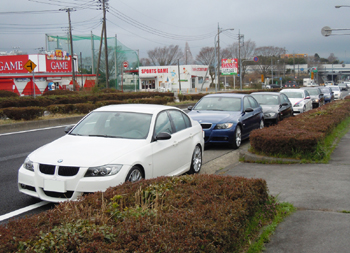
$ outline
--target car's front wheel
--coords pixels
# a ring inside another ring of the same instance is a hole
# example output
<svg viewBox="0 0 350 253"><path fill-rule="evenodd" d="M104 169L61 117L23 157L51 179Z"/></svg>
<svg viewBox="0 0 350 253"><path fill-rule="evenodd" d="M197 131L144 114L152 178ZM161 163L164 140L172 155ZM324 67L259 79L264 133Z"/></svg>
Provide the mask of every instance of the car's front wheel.
<svg viewBox="0 0 350 253"><path fill-rule="evenodd" d="M241 128L238 124L235 130L234 137L234 139L232 145L233 148L238 149L240 146L242 141L242 137Z"/></svg>
<svg viewBox="0 0 350 253"><path fill-rule="evenodd" d="M189 174L192 174L199 173L201 169L202 165L202 151L199 145L197 145L194 150L192 157L190 171L189 169Z"/></svg>
<svg viewBox="0 0 350 253"><path fill-rule="evenodd" d="M131 182L135 182L139 181L144 178L144 176L142 170L137 166L133 166L129 172L127 176L125 181L127 182L127 181Z"/></svg>

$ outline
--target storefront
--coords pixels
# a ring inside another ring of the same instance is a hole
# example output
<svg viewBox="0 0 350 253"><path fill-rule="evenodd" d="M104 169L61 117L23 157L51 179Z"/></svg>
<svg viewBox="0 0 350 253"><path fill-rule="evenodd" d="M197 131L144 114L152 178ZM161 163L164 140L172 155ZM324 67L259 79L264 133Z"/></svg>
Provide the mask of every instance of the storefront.
<svg viewBox="0 0 350 253"><path fill-rule="evenodd" d="M49 83L51 88L56 89L66 89L73 90L72 71L72 64L70 56L60 50L56 50L54 54L47 55L43 54L25 55L8 55L0 56L0 90L6 90L14 92L22 96L27 95L40 95L45 91L49 89ZM95 79L96 75L90 74L75 74L76 79L76 83L79 87L90 88L95 85ZM32 61L36 66L34 70L34 85L33 82L33 75L24 67L28 60ZM78 68L75 66L76 73L78 73ZM54 86L51 86L53 82Z"/></svg>
<svg viewBox="0 0 350 253"><path fill-rule="evenodd" d="M181 86L181 91L196 90L205 89L209 87L210 83L210 78L207 65L180 65L180 75L178 66L165 66L143 67L139 68L140 86L140 90L172 91L178 91Z"/></svg>

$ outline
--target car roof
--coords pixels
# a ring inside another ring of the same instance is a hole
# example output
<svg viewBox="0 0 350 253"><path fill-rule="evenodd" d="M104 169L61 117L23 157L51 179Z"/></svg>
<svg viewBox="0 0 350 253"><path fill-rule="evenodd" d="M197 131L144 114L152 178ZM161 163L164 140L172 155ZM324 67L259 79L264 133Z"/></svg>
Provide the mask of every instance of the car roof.
<svg viewBox="0 0 350 253"><path fill-rule="evenodd" d="M275 95L280 95L280 93L278 92L254 92L250 94L252 95L256 94L260 94Z"/></svg>
<svg viewBox="0 0 350 253"><path fill-rule="evenodd" d="M215 94L211 94L204 96L207 97L232 97L241 98L245 96L250 96L249 94L233 93L219 93Z"/></svg>
<svg viewBox="0 0 350 253"><path fill-rule="evenodd" d="M153 114L161 111L167 109L175 109L179 110L178 108L170 106L159 105L151 104L119 104L117 105L110 105L101 107L94 110L95 111L126 111L130 112L147 113Z"/></svg>

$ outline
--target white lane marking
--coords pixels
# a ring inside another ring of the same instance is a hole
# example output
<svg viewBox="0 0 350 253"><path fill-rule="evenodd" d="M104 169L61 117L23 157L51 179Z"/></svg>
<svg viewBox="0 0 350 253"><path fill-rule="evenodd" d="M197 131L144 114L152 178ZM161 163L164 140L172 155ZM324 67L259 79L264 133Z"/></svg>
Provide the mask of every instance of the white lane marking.
<svg viewBox="0 0 350 253"><path fill-rule="evenodd" d="M0 136L12 135L16 134L25 133L39 131L44 130L48 130L52 129L65 127L67 126L76 125L74 124L70 124L66 125L63 125L59 126L51 127L36 129L21 131L16 132L12 132L8 133L0 134Z"/></svg>
<svg viewBox="0 0 350 253"><path fill-rule="evenodd" d="M49 203L50 202L44 201L42 201L35 204L19 209L6 214L0 216L0 221L1 221L12 218L13 217L21 214L35 209L45 205Z"/></svg>

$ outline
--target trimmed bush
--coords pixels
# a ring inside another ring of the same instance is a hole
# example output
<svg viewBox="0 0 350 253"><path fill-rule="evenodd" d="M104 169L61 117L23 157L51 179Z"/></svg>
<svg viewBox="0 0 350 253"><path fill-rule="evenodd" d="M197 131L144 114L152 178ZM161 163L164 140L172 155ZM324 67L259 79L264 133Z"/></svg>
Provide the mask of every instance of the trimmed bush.
<svg viewBox="0 0 350 253"><path fill-rule="evenodd" d="M65 90L53 90L51 91L47 91L42 94L44 96L53 96L68 95L76 95L79 93L75 91Z"/></svg>
<svg viewBox="0 0 350 253"><path fill-rule="evenodd" d="M132 183L126 183L117 187L110 188L104 193L88 194L80 201L61 203L51 210L28 218L11 220L6 226L0 226L0 252L153 252L237 252L249 243L245 234L252 218L257 212L263 210L264 216L274 218L276 206L268 204L269 198L265 181L261 179L249 179L238 177L211 175L199 175L191 176L187 175L179 177L164 177Z"/></svg>
<svg viewBox="0 0 350 253"><path fill-rule="evenodd" d="M46 108L42 107L24 107L18 108L13 107L9 108L5 108L2 110L4 115L10 119L15 120L32 120L37 118L43 116L44 110Z"/></svg>
<svg viewBox="0 0 350 253"><path fill-rule="evenodd" d="M18 94L11 91L4 90L0 90L0 97L19 97L19 96Z"/></svg>

